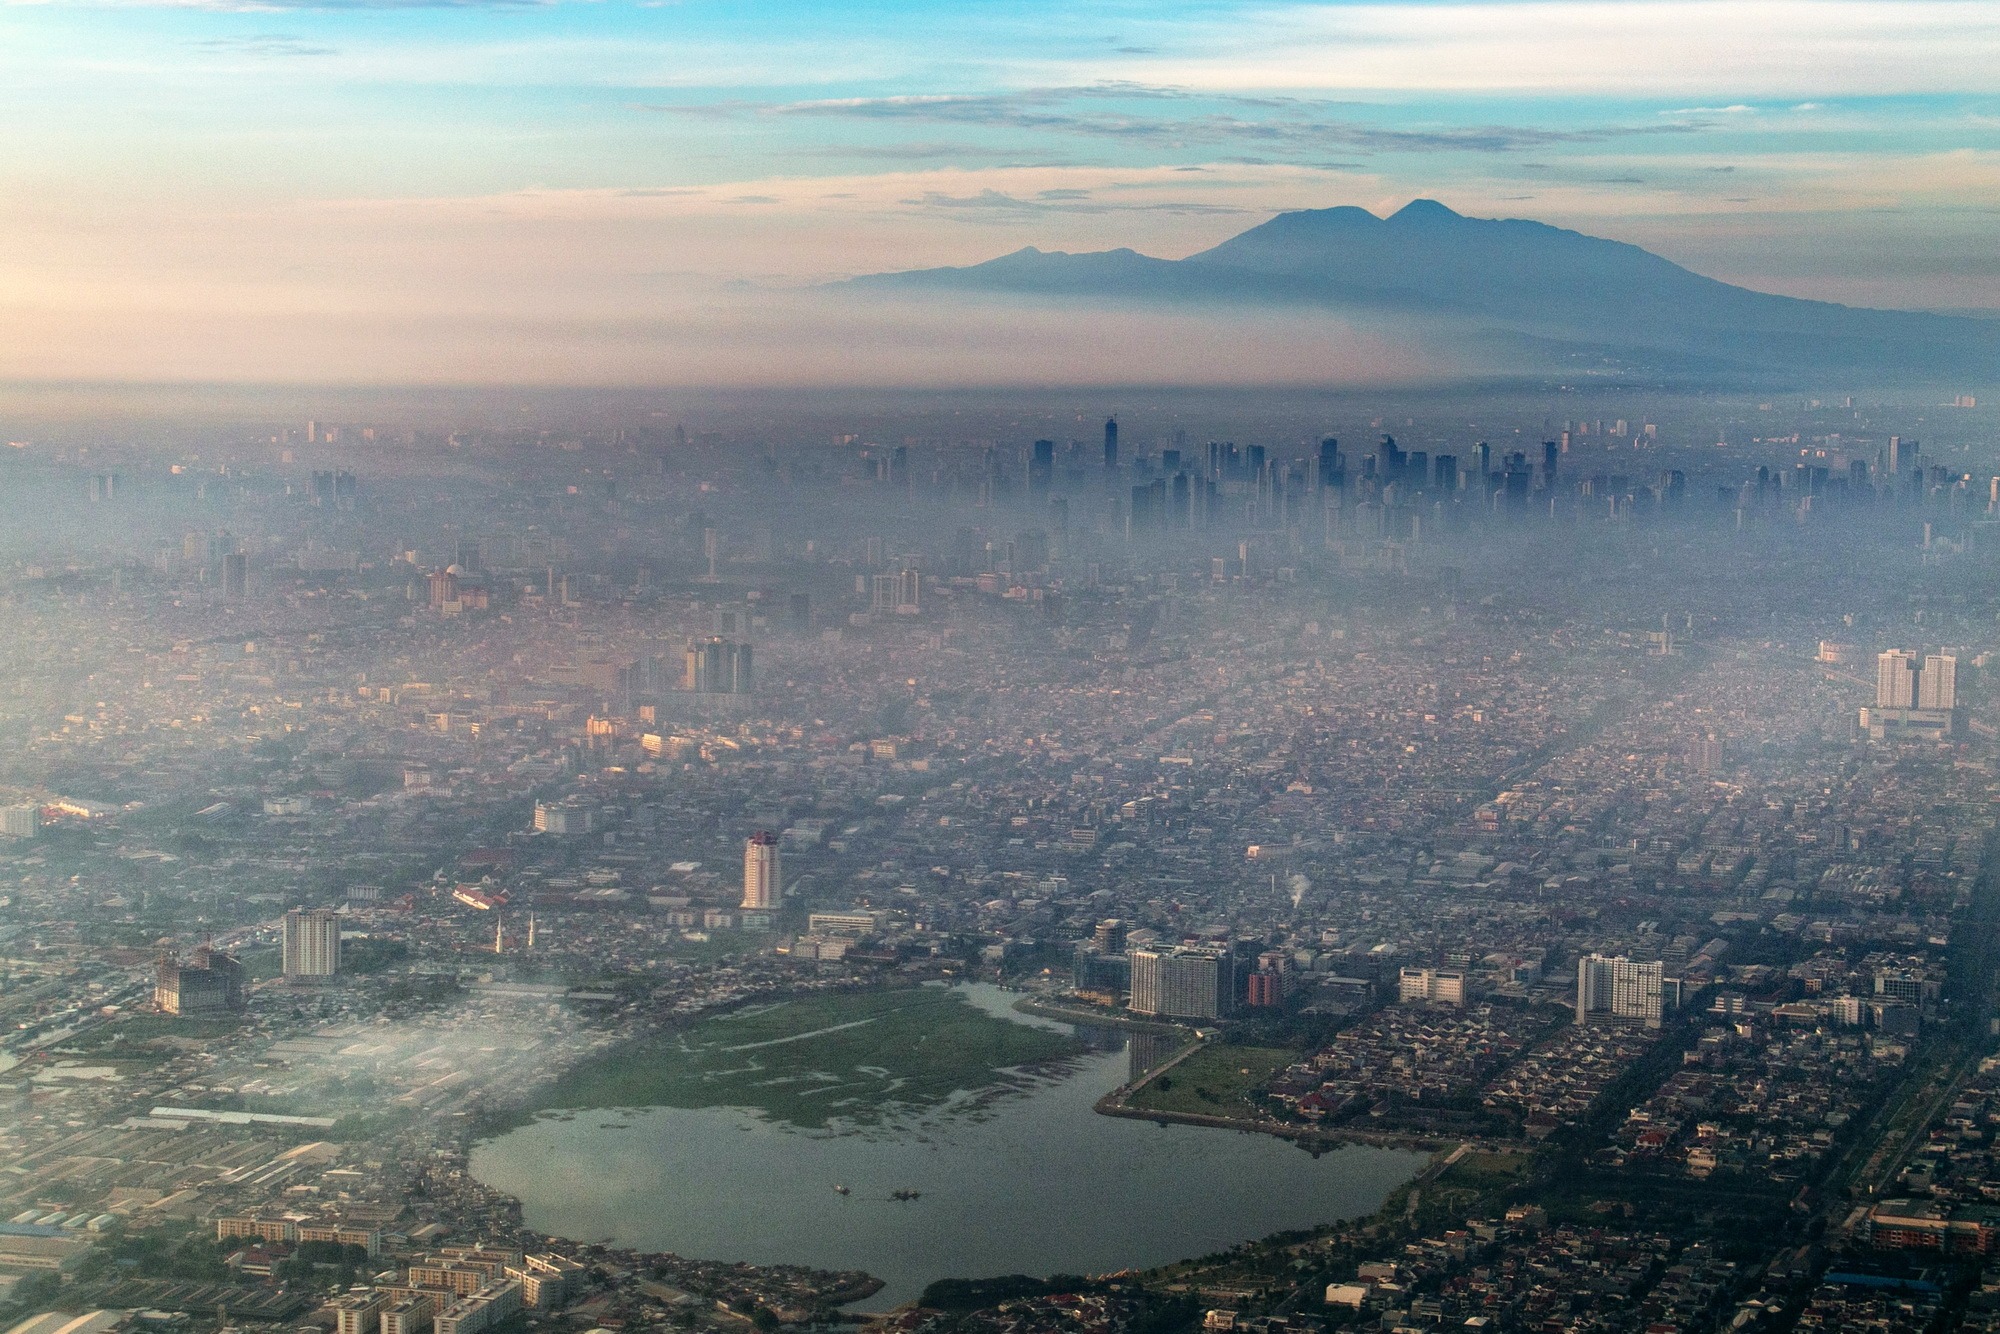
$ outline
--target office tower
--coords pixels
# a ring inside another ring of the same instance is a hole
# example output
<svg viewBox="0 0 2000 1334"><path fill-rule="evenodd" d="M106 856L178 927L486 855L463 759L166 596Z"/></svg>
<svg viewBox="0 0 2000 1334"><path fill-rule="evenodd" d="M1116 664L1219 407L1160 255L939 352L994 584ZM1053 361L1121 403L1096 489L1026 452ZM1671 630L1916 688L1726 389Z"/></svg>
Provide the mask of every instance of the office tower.
<svg viewBox="0 0 2000 1334"><path fill-rule="evenodd" d="M479 542L475 539L460 539L456 545L457 558L455 563L462 573L471 573L480 569L481 551Z"/></svg>
<svg viewBox="0 0 2000 1334"><path fill-rule="evenodd" d="M223 558L224 593L228 598L246 598L248 589L247 556L243 553L228 553Z"/></svg>
<svg viewBox="0 0 2000 1334"><path fill-rule="evenodd" d="M754 684L752 646L747 643L737 643L717 636L702 641L690 643L685 650L682 688L690 692L747 694L752 692Z"/></svg>
<svg viewBox="0 0 2000 1334"><path fill-rule="evenodd" d="M1376 453L1377 472L1384 485L1400 480L1406 461L1406 455L1397 445L1392 436L1384 435Z"/></svg>
<svg viewBox="0 0 2000 1334"><path fill-rule="evenodd" d="M1890 436L1888 450L1888 471L1893 474L1915 471L1920 472L1920 446L1917 440L1905 440L1899 436Z"/></svg>
<svg viewBox="0 0 2000 1334"><path fill-rule="evenodd" d="M1482 493L1488 489L1489 484L1487 480L1492 471L1492 448L1489 443L1482 441L1476 445L1474 453L1476 472L1480 480Z"/></svg>
<svg viewBox="0 0 2000 1334"><path fill-rule="evenodd" d="M1114 471L1119 465L1119 430L1116 418L1112 417L1106 420L1104 428L1103 449L1104 465L1107 471Z"/></svg>
<svg viewBox="0 0 2000 1334"><path fill-rule="evenodd" d="M1695 773L1704 775L1713 774L1721 768L1723 760L1723 746L1721 741L1712 733L1696 741L1691 749L1690 761Z"/></svg>
<svg viewBox="0 0 2000 1334"><path fill-rule="evenodd" d="M1120 918L1109 918L1096 923L1093 934L1093 943L1097 950L1104 954L1123 954L1127 949L1128 924Z"/></svg>
<svg viewBox="0 0 2000 1334"><path fill-rule="evenodd" d="M910 481L908 447L899 445L893 448L889 457L889 470L888 479L892 487L906 490Z"/></svg>
<svg viewBox="0 0 2000 1334"><path fill-rule="evenodd" d="M746 841L744 860L744 886L741 909L770 911L778 907L782 888L780 877L780 858L777 836L761 830Z"/></svg>
<svg viewBox="0 0 2000 1334"><path fill-rule="evenodd" d="M1876 707L1906 709L1916 707L1916 667L1914 654L1898 650L1888 650L1878 655L1878 670L1876 694Z"/></svg>
<svg viewBox="0 0 2000 1334"><path fill-rule="evenodd" d="M1458 460L1456 456L1448 454L1438 454L1432 461L1435 488L1441 491L1455 491L1458 487Z"/></svg>
<svg viewBox="0 0 2000 1334"><path fill-rule="evenodd" d="M1929 710L1953 710L1956 706L1956 691L1955 687L1956 665L1955 656L1939 654L1926 656L1918 685L1917 708Z"/></svg>
<svg viewBox="0 0 2000 1334"><path fill-rule="evenodd" d="M1217 1018L1228 1008L1234 992L1233 966L1227 951L1217 947L1181 947L1131 950L1129 956L1131 963L1131 991L1129 1008L1137 1013L1179 1018Z"/></svg>
<svg viewBox="0 0 2000 1334"><path fill-rule="evenodd" d="M1552 487L1557 476L1559 448L1557 441L1543 441L1543 474L1545 487Z"/></svg>
<svg viewBox="0 0 2000 1334"><path fill-rule="evenodd" d="M1154 529L1165 506L1164 488L1159 482L1132 486L1126 518L1127 538L1140 536Z"/></svg>
<svg viewBox="0 0 2000 1334"><path fill-rule="evenodd" d="M812 625L811 597L809 593L792 593L789 597L790 624L793 630L802 633L810 632Z"/></svg>
<svg viewBox="0 0 2000 1334"><path fill-rule="evenodd" d="M1318 455L1318 484L1322 489L1344 487L1344 468L1337 438L1328 437L1321 440Z"/></svg>
<svg viewBox="0 0 2000 1334"><path fill-rule="evenodd" d="M340 919L335 911L328 909L303 910L295 908L286 913L283 924L282 957L284 975L289 980L322 979L338 974L341 955Z"/></svg>
<svg viewBox="0 0 2000 1334"><path fill-rule="evenodd" d="M1029 487L1031 491L1046 491L1052 486L1054 469L1054 442L1050 440L1038 440L1034 442L1029 472Z"/></svg>
<svg viewBox="0 0 2000 1334"><path fill-rule="evenodd" d="M1579 958L1576 1003L1576 1023L1585 1024L1597 1019L1641 1023L1650 1028L1660 1027L1663 1013L1663 966L1660 962L1640 963L1623 956L1611 957L1593 954Z"/></svg>
<svg viewBox="0 0 2000 1334"><path fill-rule="evenodd" d="M308 443L317 443L320 439L319 425L316 420L309 420L306 426L306 435Z"/></svg>

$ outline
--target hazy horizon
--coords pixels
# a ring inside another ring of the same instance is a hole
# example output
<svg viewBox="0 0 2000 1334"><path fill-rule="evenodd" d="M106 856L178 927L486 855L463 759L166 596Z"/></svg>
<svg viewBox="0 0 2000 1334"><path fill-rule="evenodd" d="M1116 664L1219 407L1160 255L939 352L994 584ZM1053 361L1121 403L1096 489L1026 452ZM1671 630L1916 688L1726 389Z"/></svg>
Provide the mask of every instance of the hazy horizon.
<svg viewBox="0 0 2000 1334"><path fill-rule="evenodd" d="M1172 5L1136 12L1114 5L819 6L159 4L140 2L0 6L0 103L16 130L0 153L0 378L12 380L611 384L913 384L1177 379L1190 368L1172 360L1137 376L1088 346L1056 347L1035 320L985 313L950 356L926 316L878 313L860 330L797 292L855 274L981 261L1025 246L1183 257L1288 209L1353 204L1381 213L1432 196L1473 217L1526 217L1636 244L1703 274L1763 291L1870 306L2000 312L1992 204L2000 186L2000 16L1967 0L1807 0L1743 7L1698 0ZM1193 358L1213 383L1451 379L1467 370L1458 356L1413 358L1339 325L1309 335L1338 352L1271 369L1257 347Z"/></svg>

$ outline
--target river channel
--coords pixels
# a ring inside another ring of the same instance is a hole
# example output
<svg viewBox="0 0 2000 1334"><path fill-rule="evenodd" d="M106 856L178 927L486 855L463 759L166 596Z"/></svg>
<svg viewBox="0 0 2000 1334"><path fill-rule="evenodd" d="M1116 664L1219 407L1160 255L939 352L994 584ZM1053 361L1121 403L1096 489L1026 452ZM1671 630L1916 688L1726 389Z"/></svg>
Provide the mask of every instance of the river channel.
<svg viewBox="0 0 2000 1334"><path fill-rule="evenodd" d="M862 1306L882 1310L914 1299L933 1279L1021 1273L1102 1273L1209 1253L1245 1240L1367 1213L1425 1165L1422 1154L1353 1144L1318 1156L1269 1136L1102 1116L1092 1106L1150 1055L1145 1037L1089 1029L1094 1048L1056 1077L977 1105L892 1129L803 1131L737 1108L594 1111L536 1121L476 1147L470 1166L477 1179L521 1199L527 1225L553 1235L695 1257L868 1270L888 1285ZM967 987L968 1000L1015 1022L1066 1028L1012 1011L1013 995L991 987Z"/></svg>

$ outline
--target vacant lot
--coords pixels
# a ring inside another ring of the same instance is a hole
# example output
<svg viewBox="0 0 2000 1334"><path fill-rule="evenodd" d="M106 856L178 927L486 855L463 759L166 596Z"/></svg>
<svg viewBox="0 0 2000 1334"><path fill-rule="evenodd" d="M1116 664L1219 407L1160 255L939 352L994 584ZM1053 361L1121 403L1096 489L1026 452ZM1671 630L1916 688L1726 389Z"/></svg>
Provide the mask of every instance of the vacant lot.
<svg viewBox="0 0 2000 1334"><path fill-rule="evenodd" d="M1297 1054L1287 1049L1211 1043L1159 1076L1129 1099L1129 1106L1137 1109L1219 1116L1251 1117L1257 1109L1249 1097L1264 1085L1274 1073L1295 1059Z"/></svg>

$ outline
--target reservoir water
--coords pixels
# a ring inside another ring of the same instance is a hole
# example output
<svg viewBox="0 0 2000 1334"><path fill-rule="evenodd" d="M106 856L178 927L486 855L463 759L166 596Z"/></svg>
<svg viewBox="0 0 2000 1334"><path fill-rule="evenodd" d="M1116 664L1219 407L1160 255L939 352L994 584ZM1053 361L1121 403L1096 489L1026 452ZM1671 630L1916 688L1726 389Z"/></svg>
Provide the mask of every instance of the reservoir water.
<svg viewBox="0 0 2000 1334"><path fill-rule="evenodd" d="M1091 1029L1096 1049L1028 1089L893 1129L803 1131L736 1108L624 1110L539 1120L476 1147L470 1165L476 1178L521 1200L527 1225L557 1236L703 1258L868 1270L888 1285L863 1306L879 1310L912 1300L934 1279L1008 1274L1103 1273L1210 1253L1242 1241L1368 1213L1426 1163L1423 1154L1353 1144L1315 1157L1285 1140L1239 1132L1107 1117L1093 1112L1094 1101L1126 1080L1136 1059L1125 1034ZM1059 1027L1012 1011L1013 995L991 987L966 987L968 1000L1014 1021ZM896 1191L918 1191L916 1200L896 1201Z"/></svg>

